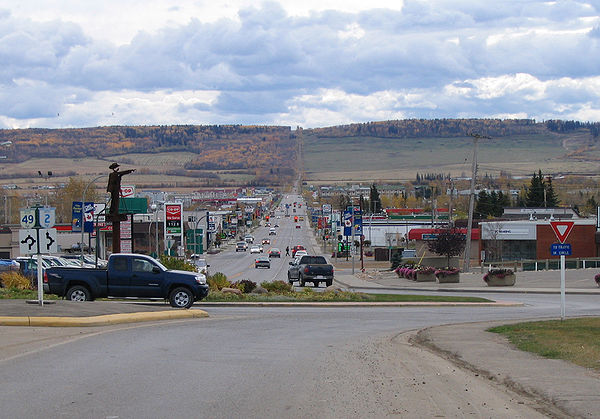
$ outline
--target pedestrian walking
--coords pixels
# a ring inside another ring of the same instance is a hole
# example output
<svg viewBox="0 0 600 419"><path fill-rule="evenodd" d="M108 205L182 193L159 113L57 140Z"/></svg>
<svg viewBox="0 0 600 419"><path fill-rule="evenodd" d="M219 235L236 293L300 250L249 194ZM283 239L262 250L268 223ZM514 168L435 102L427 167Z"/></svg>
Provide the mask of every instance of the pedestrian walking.
<svg viewBox="0 0 600 419"><path fill-rule="evenodd" d="M289 256L289 246L287 246L286 249L286 256Z"/></svg>

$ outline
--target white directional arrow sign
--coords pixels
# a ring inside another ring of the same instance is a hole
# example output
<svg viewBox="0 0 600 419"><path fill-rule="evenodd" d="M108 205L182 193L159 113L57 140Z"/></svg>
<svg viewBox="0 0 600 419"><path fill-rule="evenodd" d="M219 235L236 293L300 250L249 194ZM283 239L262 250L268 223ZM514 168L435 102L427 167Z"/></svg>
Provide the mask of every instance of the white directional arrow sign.
<svg viewBox="0 0 600 419"><path fill-rule="evenodd" d="M53 228L47 229L40 229L39 237L40 245L40 253L47 253L51 254L54 253L58 253L57 238L57 230Z"/></svg>
<svg viewBox="0 0 600 419"><path fill-rule="evenodd" d="M19 232L19 244L21 256L22 255L36 254L38 252L37 239L37 233L36 229L20 229Z"/></svg>

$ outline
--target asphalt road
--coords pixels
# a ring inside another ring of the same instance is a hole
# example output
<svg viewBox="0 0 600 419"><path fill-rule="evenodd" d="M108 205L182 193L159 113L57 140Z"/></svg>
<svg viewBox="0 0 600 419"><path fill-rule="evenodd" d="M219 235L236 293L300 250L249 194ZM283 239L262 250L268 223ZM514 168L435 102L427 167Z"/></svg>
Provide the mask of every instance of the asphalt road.
<svg viewBox="0 0 600 419"><path fill-rule="evenodd" d="M0 403L3 417L97 417L140 418L199 417L223 418L242 417L270 418L279 417L383 417L393 415L404 417L464 417L539 417L531 403L460 370L443 360L407 343L406 333L429 326L449 323L554 316L556 311L546 295L529 295L525 306L505 308L275 308L214 307L207 309L211 318L107 329L80 339L72 335L67 343L0 362ZM571 307L572 315L588 315L596 306L594 296L576 296Z"/></svg>

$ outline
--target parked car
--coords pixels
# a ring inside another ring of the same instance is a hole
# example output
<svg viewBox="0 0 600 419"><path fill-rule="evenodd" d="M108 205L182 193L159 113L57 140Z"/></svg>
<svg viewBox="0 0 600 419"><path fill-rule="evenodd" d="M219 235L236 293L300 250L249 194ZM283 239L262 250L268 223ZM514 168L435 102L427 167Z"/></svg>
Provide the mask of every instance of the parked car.
<svg viewBox="0 0 600 419"><path fill-rule="evenodd" d="M262 257L257 257L255 260L255 269L261 267L267 268L270 269L270 261L268 257L260 256Z"/></svg>
<svg viewBox="0 0 600 419"><path fill-rule="evenodd" d="M281 256L281 251L277 248L271 248L269 251L268 256L269 258L274 257L280 258Z"/></svg>
<svg viewBox="0 0 600 419"><path fill-rule="evenodd" d="M247 242L243 241L239 241L241 242L237 242L236 247L236 252L241 251L246 251L248 246Z"/></svg>
<svg viewBox="0 0 600 419"><path fill-rule="evenodd" d="M257 253L262 253L262 249L257 245L252 245L250 248L250 254Z"/></svg>
<svg viewBox="0 0 600 419"><path fill-rule="evenodd" d="M45 270L44 281L44 293L64 296L67 300L76 301L90 301L96 298L117 297L160 298L170 301L171 306L179 308L189 308L193 303L207 297L209 290L205 276L199 273L173 270L169 270L157 260L147 255L120 253L110 255L107 269L64 267L50 267Z"/></svg>
<svg viewBox="0 0 600 419"><path fill-rule="evenodd" d="M96 259L95 255L89 254L84 254L83 256L84 264L88 264L91 265L96 266ZM69 260L76 261L78 266L80 266L81 254L66 254L61 256L62 257ZM103 268L107 267L107 260L99 258L97 260L97 266Z"/></svg>

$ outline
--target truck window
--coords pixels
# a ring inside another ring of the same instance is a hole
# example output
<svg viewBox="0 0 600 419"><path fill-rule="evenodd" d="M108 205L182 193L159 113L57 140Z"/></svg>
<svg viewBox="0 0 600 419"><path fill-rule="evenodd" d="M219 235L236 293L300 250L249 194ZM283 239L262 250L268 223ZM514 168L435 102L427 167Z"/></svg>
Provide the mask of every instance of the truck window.
<svg viewBox="0 0 600 419"><path fill-rule="evenodd" d="M113 267L114 271L119 272L127 272L128 267L127 264L127 259L123 257L115 257L113 261Z"/></svg>
<svg viewBox="0 0 600 419"><path fill-rule="evenodd" d="M152 263L144 259L139 259L135 258L132 262L132 271L135 272L152 272L153 267Z"/></svg>
<svg viewBox="0 0 600 419"><path fill-rule="evenodd" d="M320 256L303 256L301 260L301 263L306 264L326 264L326 261L324 257Z"/></svg>

